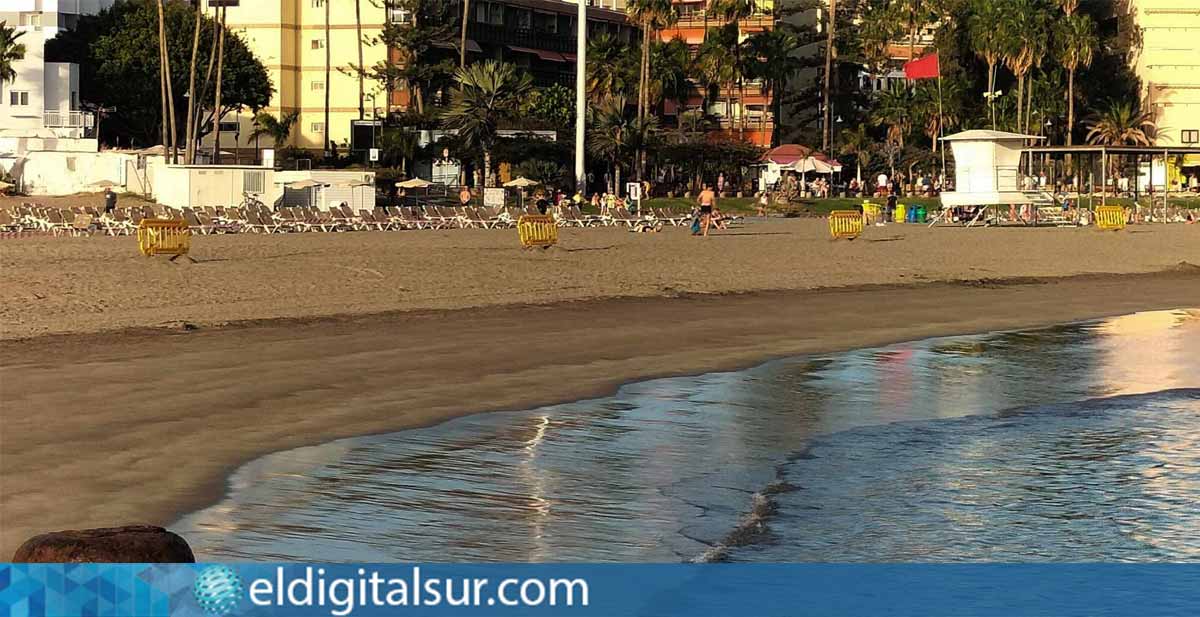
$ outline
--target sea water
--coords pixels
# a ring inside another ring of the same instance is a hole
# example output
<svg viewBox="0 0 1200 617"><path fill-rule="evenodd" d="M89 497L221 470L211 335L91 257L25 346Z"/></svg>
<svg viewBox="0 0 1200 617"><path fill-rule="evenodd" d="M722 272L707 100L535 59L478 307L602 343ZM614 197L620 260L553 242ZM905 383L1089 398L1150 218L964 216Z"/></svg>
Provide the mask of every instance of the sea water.
<svg viewBox="0 0 1200 617"><path fill-rule="evenodd" d="M1027 331L940 338L862 350L773 361L748 370L653 380L624 386L614 396L530 410L474 415L423 429L349 439L267 455L238 469L223 500L174 524L204 560L435 561L1143 561L1200 559L1200 326L1200 310L1139 314Z"/></svg>

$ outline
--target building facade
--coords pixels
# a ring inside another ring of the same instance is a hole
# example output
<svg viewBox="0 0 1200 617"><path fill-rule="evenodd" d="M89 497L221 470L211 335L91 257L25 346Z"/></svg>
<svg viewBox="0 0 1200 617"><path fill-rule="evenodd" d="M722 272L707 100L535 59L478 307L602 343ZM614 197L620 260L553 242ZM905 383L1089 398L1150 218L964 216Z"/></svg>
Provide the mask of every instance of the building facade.
<svg viewBox="0 0 1200 617"><path fill-rule="evenodd" d="M1136 73L1140 79L1147 109L1153 112L1158 131L1157 145L1186 146L1200 146L1200 2L1189 0L1129 0L1129 7L1140 43L1136 47L1133 61Z"/></svg>
<svg viewBox="0 0 1200 617"><path fill-rule="evenodd" d="M718 89L717 96L709 100L705 114L716 121L710 132L711 138L740 140L766 147L770 147L775 127L774 108L772 94L759 80L747 80L740 89L737 83L724 84ZM687 43L696 54L710 29L728 24L708 12L708 0L672 0L677 7L679 19L675 25L661 31L661 39L665 42L678 37ZM775 28L774 0L757 0L754 15L739 21L739 39L744 41L755 33ZM693 93L681 110L673 104L666 105L666 114L677 118L680 112L701 109L704 105L704 97L698 84Z"/></svg>
<svg viewBox="0 0 1200 617"><path fill-rule="evenodd" d="M386 113L406 109L410 102L407 91L394 91L390 102L379 83L366 80L363 118L359 114L358 77L353 67L358 64L357 28L354 0L242 0L239 7L227 8L226 27L239 33L269 72L276 92L266 112L276 115L293 112L300 114L288 145L319 152L332 141L343 154L353 145L363 146L364 140L354 141L354 126L365 127L358 135L374 135L368 128ZM536 85L547 86L557 83L573 87L574 80L577 3L573 0L472 0L467 28L469 60L496 59L515 64L532 74ZM386 61L389 51L380 44L369 44L381 34L388 23L406 23L412 16L403 11L387 9L370 0L360 0L364 66L371 66ZM624 0L587 0L590 32L605 31L628 38L634 36L624 13ZM254 131L251 112L229 113L222 121L221 150L248 155L258 148L248 136ZM456 38L438 45L447 57L458 58ZM330 95L329 126L324 126L326 89ZM456 15L455 32L461 27L462 8L451 12ZM329 36L326 40L326 1L329 5ZM330 76L326 84L326 50L329 54ZM202 8L212 14L207 0L202 0ZM461 7L460 0L445 0L455 7ZM211 134L205 144L212 146Z"/></svg>
<svg viewBox="0 0 1200 617"><path fill-rule="evenodd" d="M353 68L358 62L358 25L355 12L355 0L242 0L239 6L226 9L226 27L244 38L249 48L266 68L275 90L270 105L262 111L277 116L294 112L299 114L288 145L319 152L333 143L342 151L349 145L352 122L360 120L358 78ZM362 37L369 42L363 44L363 63L369 67L386 59L386 48L368 43L380 35L388 18L401 19L368 0L359 2ZM254 131L252 111L228 113L221 121L221 150L241 155L272 144L257 144L248 136ZM365 84L364 117L371 118L374 108L384 108L387 103L381 90L369 80ZM201 6L210 16L215 14L208 0L201 0ZM325 98L329 94L329 126L325 126ZM329 54L329 78L326 82L326 50ZM328 38L326 34L326 7L329 11ZM211 146L214 135L205 138L205 145Z"/></svg>
<svg viewBox="0 0 1200 617"><path fill-rule="evenodd" d="M14 65L16 80L0 84L0 150L15 155L31 150L97 151L94 115L80 109L80 68L77 64L45 62L45 43L63 30L73 28L81 15L94 14L111 5L114 0L0 0L0 20L20 33L19 43L25 46L25 57Z"/></svg>

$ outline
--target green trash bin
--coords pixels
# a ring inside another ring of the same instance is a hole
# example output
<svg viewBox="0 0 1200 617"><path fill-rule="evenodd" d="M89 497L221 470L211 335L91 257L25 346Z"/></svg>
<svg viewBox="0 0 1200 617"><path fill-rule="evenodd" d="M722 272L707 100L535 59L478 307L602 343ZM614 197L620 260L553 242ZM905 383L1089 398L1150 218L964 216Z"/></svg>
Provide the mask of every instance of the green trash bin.
<svg viewBox="0 0 1200 617"><path fill-rule="evenodd" d="M917 207L917 213L916 218L917 222L922 224L926 223L927 217L927 210L925 206L921 205Z"/></svg>

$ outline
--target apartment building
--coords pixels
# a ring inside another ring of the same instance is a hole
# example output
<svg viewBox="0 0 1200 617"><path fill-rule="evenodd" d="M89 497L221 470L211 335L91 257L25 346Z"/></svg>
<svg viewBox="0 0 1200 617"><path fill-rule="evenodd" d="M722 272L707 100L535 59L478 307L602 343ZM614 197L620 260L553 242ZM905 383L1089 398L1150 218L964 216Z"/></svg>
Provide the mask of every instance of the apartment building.
<svg viewBox="0 0 1200 617"><path fill-rule="evenodd" d="M358 25L355 12L355 0L242 0L238 6L226 9L226 27L243 37L251 50L267 69L275 89L270 105L263 111L278 116L296 111L299 115L289 145L318 152L328 148L330 141L343 151L350 141L352 122L359 120L358 79L351 66L358 64ZM249 136L253 131L253 114L248 110L230 114L221 119L221 149L230 152L252 152L257 146ZM369 40L379 36L389 18L400 19L369 0L359 2L362 37ZM388 103L378 85L367 81L364 116L371 118L373 107L384 113ZM370 66L383 61L387 52L382 45L363 44L363 64ZM325 96L329 93L329 125L325 125ZM201 0L201 9L214 16L208 0ZM329 76L326 80L326 55L329 51ZM210 146L214 138L211 134L204 141ZM329 14L328 37L326 25L326 8Z"/></svg>
<svg viewBox="0 0 1200 617"><path fill-rule="evenodd" d="M343 152L352 145L363 146L363 140L354 143L354 126L359 126L359 136L374 134L369 129L377 118L410 105L407 91L395 91L390 102L379 84L368 80L365 86L364 117L359 117L358 78L352 67L358 64L355 0L243 0L238 7L227 8L227 28L242 35L270 74L276 93L266 112L278 115L295 111L300 114L289 145L318 152L333 142ZM513 63L529 72L538 86L558 83L572 87L574 78L577 4L574 0L472 0L467 27L469 60L495 59ZM588 0L589 31L595 34L604 31L628 39L634 36L624 12L624 0ZM221 150L251 152L256 146L248 137L253 130L253 117L248 111L222 118ZM362 37L374 40L389 22L406 23L412 16L401 10L388 10L372 0L360 1ZM369 67L385 60L389 52L382 45L363 45L363 63ZM449 39L438 45L447 57L457 58L458 39ZM324 126L326 90L330 95L329 126ZM461 25L462 9L454 10L456 32ZM328 1L330 36L326 38L326 5ZM330 59L330 77L326 84L326 51ZM454 7L461 7L459 0L446 0ZM211 13L207 0L202 0L202 7Z"/></svg>
<svg viewBox="0 0 1200 617"><path fill-rule="evenodd" d="M45 62L45 43L63 30L73 28L81 15L94 14L111 5L114 0L0 0L0 20L17 29L20 34L19 42L26 47L25 58L15 63L16 80L0 84L0 152L16 155L29 151L51 150L95 152L98 148L96 139L94 115L80 109L80 68L78 64Z"/></svg>
<svg viewBox="0 0 1200 617"><path fill-rule="evenodd" d="M1192 0L1129 0L1129 9L1137 28L1140 41L1133 60L1136 73L1141 81L1145 103L1154 114L1159 131L1157 145L1200 147L1200 2Z"/></svg>
<svg viewBox="0 0 1200 617"><path fill-rule="evenodd" d="M775 123L771 92L765 89L760 82L752 80L744 83L744 100L737 84L723 84L716 97L709 99L706 113L717 122L710 134L713 138L741 140L765 147L771 146ZM696 52L704 40L708 29L728 25L707 10L708 0L672 0L677 6L679 20L675 25L661 32L662 41L669 41L678 36ZM743 41L756 33L775 28L774 0L757 0L755 14L739 22L739 37ZM704 102L703 94L698 86L682 110L670 103L665 106L668 117L683 111L702 108Z"/></svg>

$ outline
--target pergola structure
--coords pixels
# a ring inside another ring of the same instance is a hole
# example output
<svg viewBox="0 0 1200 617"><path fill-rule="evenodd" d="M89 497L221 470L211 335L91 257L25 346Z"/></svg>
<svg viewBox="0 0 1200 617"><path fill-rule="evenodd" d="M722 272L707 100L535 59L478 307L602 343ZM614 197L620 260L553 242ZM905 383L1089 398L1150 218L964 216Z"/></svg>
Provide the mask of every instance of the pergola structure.
<svg viewBox="0 0 1200 617"><path fill-rule="evenodd" d="M1140 163L1146 159L1150 164L1150 205L1152 217L1154 212L1153 177L1155 160L1162 159L1164 172L1162 196L1163 218L1165 223L1169 205L1170 179L1168 172L1170 158L1180 156L1200 162L1200 147L1158 146L1125 146L1080 145L1076 146L1037 146L1024 148L1023 153L1027 154L1027 170L1032 176L1040 154L1043 170L1048 168L1053 176L1054 168L1044 162L1052 155L1074 156L1091 161L1091 165L1076 167L1089 170L1086 184L1081 177L1077 184L1081 196L1085 185L1090 207L1094 207L1096 189L1094 163L1099 160L1100 174L1099 190L1100 205L1106 205L1109 191L1109 163L1112 156L1133 157L1135 171L1133 189L1135 196L1139 193L1141 185Z"/></svg>

